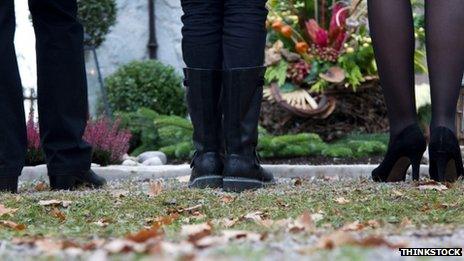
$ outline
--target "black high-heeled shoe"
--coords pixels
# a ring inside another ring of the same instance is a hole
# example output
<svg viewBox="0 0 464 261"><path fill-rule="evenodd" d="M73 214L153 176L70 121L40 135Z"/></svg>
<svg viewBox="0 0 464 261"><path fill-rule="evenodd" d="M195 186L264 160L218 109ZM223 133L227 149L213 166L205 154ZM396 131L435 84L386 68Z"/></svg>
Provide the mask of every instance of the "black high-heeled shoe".
<svg viewBox="0 0 464 261"><path fill-rule="evenodd" d="M404 129L395 139L390 141L389 147L383 162L372 172L372 177L375 182L396 182L405 181L407 171L412 164L412 174L413 180L419 180L420 165L423 155L426 149L426 142L423 133L417 124L413 124Z"/></svg>
<svg viewBox="0 0 464 261"><path fill-rule="evenodd" d="M455 134L449 129L445 127L436 127L431 132L431 138L429 148L430 167L429 168L430 178L439 182L454 182L464 175L464 171L460 148L458 140Z"/></svg>

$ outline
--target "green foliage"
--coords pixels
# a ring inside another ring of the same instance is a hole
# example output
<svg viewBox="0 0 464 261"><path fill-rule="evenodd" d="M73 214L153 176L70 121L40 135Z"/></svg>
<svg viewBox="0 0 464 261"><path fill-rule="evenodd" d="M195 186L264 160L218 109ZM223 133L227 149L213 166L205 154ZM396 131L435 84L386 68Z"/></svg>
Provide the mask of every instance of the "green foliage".
<svg viewBox="0 0 464 261"><path fill-rule="evenodd" d="M322 155L327 157L340 158L348 158L353 157L353 153L351 149L343 146L331 146L329 147L328 147L322 151Z"/></svg>
<svg viewBox="0 0 464 261"><path fill-rule="evenodd" d="M130 151L134 154L139 154L143 152L156 149L156 144L158 144L160 139L157 128L156 129L154 121L158 114L154 111L146 108L142 108L135 112L124 113L122 112L116 114L121 120L121 126L130 130L132 134L131 144Z"/></svg>
<svg viewBox="0 0 464 261"><path fill-rule="evenodd" d="M124 112L133 112L144 107L153 110L159 114L185 116L186 114L186 109L181 77L176 73L173 67L167 66L156 60L150 60L148 61L138 61L127 64L106 79L106 85L108 89L108 98L113 110Z"/></svg>
<svg viewBox="0 0 464 261"><path fill-rule="evenodd" d="M285 83L287 74L288 64L283 58L276 66L272 66L268 67L265 76L266 83L269 84L273 82L276 82L279 86L283 86Z"/></svg>
<svg viewBox="0 0 464 261"><path fill-rule="evenodd" d="M114 0L78 0L78 15L85 29L85 31L91 38L85 42L85 44L97 47L101 45L104 41L106 36L110 30L110 27L114 25L116 21L117 12L116 1Z"/></svg>

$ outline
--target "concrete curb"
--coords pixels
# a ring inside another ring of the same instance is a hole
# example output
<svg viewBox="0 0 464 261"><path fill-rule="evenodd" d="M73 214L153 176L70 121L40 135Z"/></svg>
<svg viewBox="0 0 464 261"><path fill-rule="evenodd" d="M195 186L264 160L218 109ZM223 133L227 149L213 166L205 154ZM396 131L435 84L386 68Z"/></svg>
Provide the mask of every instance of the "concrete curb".
<svg viewBox="0 0 464 261"><path fill-rule="evenodd" d="M283 178L300 178L323 177L336 177L352 179L364 177L370 177L372 171L377 165L323 165L319 166L305 165L264 165L264 168L273 173L276 177ZM118 166L96 167L92 168L96 173L103 176L108 180L135 179L148 179L173 178L190 175L190 168L188 164L182 165L145 166ZM45 165L24 168L20 181L47 180L47 170ZM421 165L421 176L428 176L428 165Z"/></svg>

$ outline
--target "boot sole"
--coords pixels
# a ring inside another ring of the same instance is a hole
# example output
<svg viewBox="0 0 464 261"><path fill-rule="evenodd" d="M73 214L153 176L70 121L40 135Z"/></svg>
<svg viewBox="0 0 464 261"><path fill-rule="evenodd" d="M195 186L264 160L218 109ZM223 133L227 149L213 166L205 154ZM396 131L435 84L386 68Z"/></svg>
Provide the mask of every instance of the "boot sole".
<svg viewBox="0 0 464 261"><path fill-rule="evenodd" d="M275 182L274 181L269 183L264 182L253 179L236 177L225 177L223 180L223 190L227 192L235 192L239 193L248 190L254 190L266 187L275 184Z"/></svg>
<svg viewBox="0 0 464 261"><path fill-rule="evenodd" d="M203 189L210 188L214 189L223 187L223 176L213 175L209 175L211 176L205 176L199 177L190 182L189 183L188 187L191 188Z"/></svg>
<svg viewBox="0 0 464 261"><path fill-rule="evenodd" d="M91 188L100 188L105 184L101 185L96 185L92 184L74 176L52 176L54 177L49 177L50 182L50 186L52 190L67 190L71 191L76 189L79 187L83 186Z"/></svg>

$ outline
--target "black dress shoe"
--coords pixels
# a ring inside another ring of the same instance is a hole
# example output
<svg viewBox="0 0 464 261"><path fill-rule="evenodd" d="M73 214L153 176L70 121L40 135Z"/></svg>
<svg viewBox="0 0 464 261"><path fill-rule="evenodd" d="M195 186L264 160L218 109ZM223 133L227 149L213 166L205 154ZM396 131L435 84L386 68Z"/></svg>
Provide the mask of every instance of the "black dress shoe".
<svg viewBox="0 0 464 261"><path fill-rule="evenodd" d="M464 171L459 142L455 134L449 129L445 127L436 127L431 132L431 138L429 146L429 156L430 166L429 171L431 179L440 182L454 182L464 175Z"/></svg>
<svg viewBox="0 0 464 261"><path fill-rule="evenodd" d="M18 177L0 177L0 192L4 192L17 193L18 189Z"/></svg>
<svg viewBox="0 0 464 261"><path fill-rule="evenodd" d="M405 181L408 168L412 165L412 176L414 181L419 179L420 166L421 160L426 149L426 142L423 134L420 128L415 124L409 126L402 131L397 137L390 141L389 148L383 161L372 173L373 180L377 182L396 182Z"/></svg>
<svg viewBox="0 0 464 261"><path fill-rule="evenodd" d="M81 186L86 186L96 188L100 188L106 184L106 179L97 175L91 170L88 171L69 175L54 175L50 176L50 185L52 190L73 190Z"/></svg>

